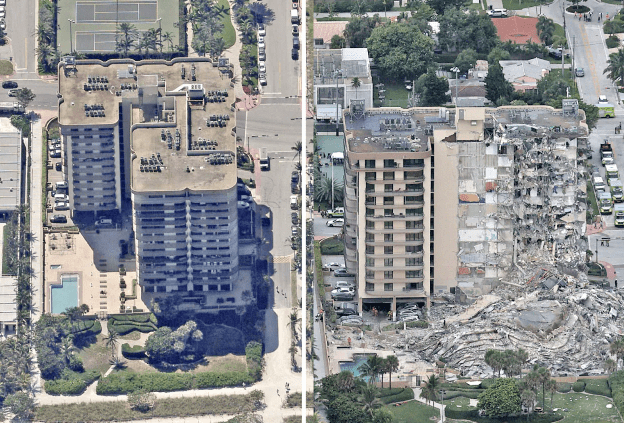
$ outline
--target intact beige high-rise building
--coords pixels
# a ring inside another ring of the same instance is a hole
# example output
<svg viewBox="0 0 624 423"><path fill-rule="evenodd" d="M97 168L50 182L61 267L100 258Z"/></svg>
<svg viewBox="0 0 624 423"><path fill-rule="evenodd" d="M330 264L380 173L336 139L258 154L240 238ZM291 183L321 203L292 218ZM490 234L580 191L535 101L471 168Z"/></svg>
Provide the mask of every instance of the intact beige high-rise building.
<svg viewBox="0 0 624 423"><path fill-rule="evenodd" d="M577 198L585 190L585 181L576 160L578 145L585 145L588 132L583 111L578 109L577 100L564 100L563 111L542 105L538 107L370 109L362 113L345 112L345 260L347 268L356 274L360 310L373 306L393 310L402 303L416 302L428 305L433 295L455 292L456 287L469 294L485 294L503 281L520 264L529 262L535 248L581 254L576 242L581 235L585 219L585 204Z"/></svg>

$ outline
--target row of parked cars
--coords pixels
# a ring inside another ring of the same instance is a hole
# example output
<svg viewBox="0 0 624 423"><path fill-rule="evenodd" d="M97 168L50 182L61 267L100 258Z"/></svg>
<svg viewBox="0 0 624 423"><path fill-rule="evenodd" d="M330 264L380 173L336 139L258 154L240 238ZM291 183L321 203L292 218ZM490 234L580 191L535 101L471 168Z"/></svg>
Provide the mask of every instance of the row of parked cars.
<svg viewBox="0 0 624 423"><path fill-rule="evenodd" d="M258 68L258 79L259 83L263 86L267 85L266 72L266 46L265 41L266 33L266 29L263 23L259 21L258 26L258 61L259 59Z"/></svg>

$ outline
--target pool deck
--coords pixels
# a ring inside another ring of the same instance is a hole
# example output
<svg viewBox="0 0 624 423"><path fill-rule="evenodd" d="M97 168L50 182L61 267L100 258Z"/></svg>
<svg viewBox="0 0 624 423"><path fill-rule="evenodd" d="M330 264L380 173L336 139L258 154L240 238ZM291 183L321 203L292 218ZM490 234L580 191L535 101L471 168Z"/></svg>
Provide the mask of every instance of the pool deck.
<svg viewBox="0 0 624 423"><path fill-rule="evenodd" d="M119 259L112 260L113 254L118 254L117 249L109 247L118 245L119 234L114 231L105 234L103 230L99 235L101 244L95 246L105 254L95 254L94 250L82 233L45 233L46 256L45 263L45 299L43 312L51 313L51 285L60 284L62 274L78 274L78 282L79 304L88 304L91 313L114 314L120 313L120 275L118 269ZM125 291L127 296L132 293L132 280L136 278L136 274L133 270L135 264L126 262L127 273L123 277L127 286ZM140 296L135 300L126 300L126 308L134 306L138 308L147 309ZM105 259L108 266L103 265Z"/></svg>

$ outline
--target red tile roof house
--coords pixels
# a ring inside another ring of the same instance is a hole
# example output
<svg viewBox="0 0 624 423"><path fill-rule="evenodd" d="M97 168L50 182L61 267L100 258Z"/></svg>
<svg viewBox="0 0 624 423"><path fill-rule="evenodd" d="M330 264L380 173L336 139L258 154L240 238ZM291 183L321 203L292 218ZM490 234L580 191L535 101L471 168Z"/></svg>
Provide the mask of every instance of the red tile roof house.
<svg viewBox="0 0 624 423"><path fill-rule="evenodd" d="M319 49L317 48L325 49L330 48L331 39L334 35L338 35L344 38L344 31L349 21L325 21L319 22L315 21L313 31L314 35L314 48Z"/></svg>
<svg viewBox="0 0 624 423"><path fill-rule="evenodd" d="M536 25L538 22L538 18L512 16L514 17L502 18L493 18L492 21L496 28L499 37L502 42L510 41L514 43L522 45L527 44L529 40L534 43L541 43L537 32Z"/></svg>

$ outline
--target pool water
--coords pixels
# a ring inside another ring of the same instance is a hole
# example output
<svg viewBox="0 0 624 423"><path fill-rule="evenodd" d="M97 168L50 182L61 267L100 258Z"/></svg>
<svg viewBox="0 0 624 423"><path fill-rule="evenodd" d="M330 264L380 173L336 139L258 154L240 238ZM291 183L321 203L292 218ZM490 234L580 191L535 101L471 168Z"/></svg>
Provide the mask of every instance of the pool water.
<svg viewBox="0 0 624 423"><path fill-rule="evenodd" d="M59 314L63 312L68 308L74 307L78 306L78 275L61 275L61 285L53 285L51 288L51 312L54 314Z"/></svg>
<svg viewBox="0 0 624 423"><path fill-rule="evenodd" d="M341 371L348 371L352 373L356 377L362 377L366 382L370 378L367 376L362 376L360 372L359 367L366 362L369 356L375 354L353 354L353 361L345 362L340 362L339 364Z"/></svg>

